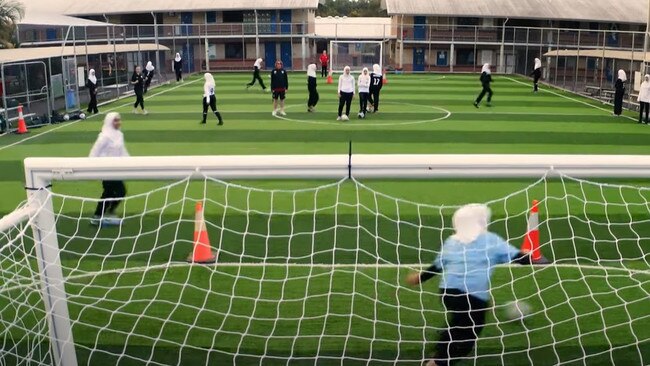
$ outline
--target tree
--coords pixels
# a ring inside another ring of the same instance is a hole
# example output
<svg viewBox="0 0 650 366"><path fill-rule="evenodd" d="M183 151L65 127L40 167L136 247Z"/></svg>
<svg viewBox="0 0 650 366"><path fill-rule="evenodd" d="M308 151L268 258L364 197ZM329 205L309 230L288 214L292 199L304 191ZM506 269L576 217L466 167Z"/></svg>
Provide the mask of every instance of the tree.
<svg viewBox="0 0 650 366"><path fill-rule="evenodd" d="M381 8L380 0L358 0L354 1L348 0L326 0L324 4L319 4L316 15L321 17L334 16L365 17L387 17L387 12Z"/></svg>
<svg viewBox="0 0 650 366"><path fill-rule="evenodd" d="M14 34L16 30L17 23L24 17L25 12L24 7L21 3L14 0L0 0L0 48L13 48L16 46L14 42Z"/></svg>

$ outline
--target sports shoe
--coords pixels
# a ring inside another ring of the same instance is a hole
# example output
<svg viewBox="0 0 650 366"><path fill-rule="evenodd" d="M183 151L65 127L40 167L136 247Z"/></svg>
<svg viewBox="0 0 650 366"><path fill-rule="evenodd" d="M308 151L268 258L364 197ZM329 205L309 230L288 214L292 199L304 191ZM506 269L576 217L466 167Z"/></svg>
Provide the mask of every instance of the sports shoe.
<svg viewBox="0 0 650 366"><path fill-rule="evenodd" d="M200 121L200 124L206 124L206 122L207 121L204 120Z"/></svg>
<svg viewBox="0 0 650 366"><path fill-rule="evenodd" d="M265 88L264 87L263 92L264 92L268 93L269 91L269 89Z"/></svg>
<svg viewBox="0 0 650 366"><path fill-rule="evenodd" d="M338 116L336 120L338 121L342 121L342 117L340 116Z"/></svg>
<svg viewBox="0 0 650 366"><path fill-rule="evenodd" d="M102 226L117 226L121 225L122 221L122 220L116 217L108 216L110 217L106 217L102 220Z"/></svg>
<svg viewBox="0 0 650 366"><path fill-rule="evenodd" d="M359 112L358 114L358 118L361 119L363 119L365 116L363 112Z"/></svg>
<svg viewBox="0 0 650 366"><path fill-rule="evenodd" d="M94 217L90 219L90 224L94 226L100 226L102 222L101 218L98 216L92 216Z"/></svg>
<svg viewBox="0 0 650 366"><path fill-rule="evenodd" d="M287 114L283 111L285 110L282 110L278 113L282 116L286 116Z"/></svg>
<svg viewBox="0 0 650 366"><path fill-rule="evenodd" d="M276 117L277 115L277 111L273 111L272 114L273 117Z"/></svg>
<svg viewBox="0 0 650 366"><path fill-rule="evenodd" d="M486 105L488 107L492 107L492 106L491 102L487 102Z"/></svg>
<svg viewBox="0 0 650 366"><path fill-rule="evenodd" d="M223 119L219 119L219 121L217 125L220 126L224 125Z"/></svg>
<svg viewBox="0 0 650 366"><path fill-rule="evenodd" d="M476 102L473 103L473 104L475 108L479 108L479 104Z"/></svg>
<svg viewBox="0 0 650 366"><path fill-rule="evenodd" d="M252 86L250 84L246 84L245 88L246 86L246 90L247 90Z"/></svg>
<svg viewBox="0 0 650 366"><path fill-rule="evenodd" d="M137 108L134 108L132 112L134 114L138 114L138 112Z"/></svg>
<svg viewBox="0 0 650 366"><path fill-rule="evenodd" d="M144 115L148 115L150 113L145 109L144 108L143 113Z"/></svg>

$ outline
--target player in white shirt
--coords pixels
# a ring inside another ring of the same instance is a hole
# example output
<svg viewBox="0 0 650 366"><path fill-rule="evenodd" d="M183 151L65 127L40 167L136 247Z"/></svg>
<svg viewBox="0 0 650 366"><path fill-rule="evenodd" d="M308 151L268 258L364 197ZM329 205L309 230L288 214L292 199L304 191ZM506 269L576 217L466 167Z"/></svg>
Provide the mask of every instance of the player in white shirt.
<svg viewBox="0 0 650 366"><path fill-rule="evenodd" d="M218 111L216 107L215 82L212 73L205 73L204 75L205 81L204 85L203 104L203 118L201 124L205 124L206 122L208 111L209 106L213 112L218 119L218 124L219 126L223 125L223 121L221 115Z"/></svg>
<svg viewBox="0 0 650 366"><path fill-rule="evenodd" d="M359 94L360 110L358 114L358 118L365 118L367 111L368 102L370 94L369 88L370 90L371 79L368 68L363 68L362 72L358 79L358 90Z"/></svg>
<svg viewBox="0 0 650 366"><path fill-rule="evenodd" d="M355 78L351 75L351 71L349 66L345 66L343 74L339 77L338 88L339 105L337 121L349 121L349 116L351 104L353 98L355 93ZM342 114L344 105L346 108L346 113Z"/></svg>

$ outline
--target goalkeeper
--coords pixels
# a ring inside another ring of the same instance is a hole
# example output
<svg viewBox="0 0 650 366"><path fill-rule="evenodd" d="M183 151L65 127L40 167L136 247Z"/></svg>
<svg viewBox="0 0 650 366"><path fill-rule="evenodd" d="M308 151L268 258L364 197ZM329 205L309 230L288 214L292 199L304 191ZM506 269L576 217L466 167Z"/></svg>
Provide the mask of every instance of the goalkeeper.
<svg viewBox="0 0 650 366"><path fill-rule="evenodd" d="M415 286L430 279L437 274L441 274L440 287L442 302L446 312L451 314L447 329L442 333L436 347L435 355L426 366L446 366L460 361L471 352L484 326L490 295L490 277L496 265L507 263L531 264L531 256L510 245L499 236L487 230L490 218L490 210L486 205L472 204L462 207L454 213L452 220L455 233L445 241L438 256L428 269L419 273L412 273L406 279L407 284ZM546 261L543 257L540 263Z"/></svg>

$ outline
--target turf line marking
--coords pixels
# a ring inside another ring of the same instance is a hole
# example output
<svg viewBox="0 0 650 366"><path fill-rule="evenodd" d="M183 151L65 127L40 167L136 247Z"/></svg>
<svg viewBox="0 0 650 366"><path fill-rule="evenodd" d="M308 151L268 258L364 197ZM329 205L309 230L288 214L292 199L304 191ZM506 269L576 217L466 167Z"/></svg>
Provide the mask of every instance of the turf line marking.
<svg viewBox="0 0 650 366"><path fill-rule="evenodd" d="M97 114L89 116L86 120L78 120L62 123L61 125L38 134L33 135L20 140L8 145L2 146L0 147L0 151L4 150L11 147L15 146L27 141L34 139L38 137L55 131L65 127L70 126L82 121L86 121L94 117L102 116L109 112L117 110L133 104L132 101L107 110ZM193 83L204 80L200 78L192 81L186 82L165 90L156 93L144 98L146 100L150 99L157 96ZM115 100L119 101L120 99Z"/></svg>
<svg viewBox="0 0 650 366"><path fill-rule="evenodd" d="M586 105L590 107L610 113L613 112L609 109L607 109L585 102L585 101L570 97L553 91L545 88L544 89L540 89L541 91L555 95L575 102ZM530 84L508 77L504 78L513 82L528 86ZM622 114L622 117L635 121L636 119Z"/></svg>

